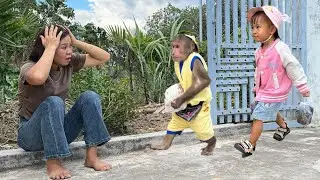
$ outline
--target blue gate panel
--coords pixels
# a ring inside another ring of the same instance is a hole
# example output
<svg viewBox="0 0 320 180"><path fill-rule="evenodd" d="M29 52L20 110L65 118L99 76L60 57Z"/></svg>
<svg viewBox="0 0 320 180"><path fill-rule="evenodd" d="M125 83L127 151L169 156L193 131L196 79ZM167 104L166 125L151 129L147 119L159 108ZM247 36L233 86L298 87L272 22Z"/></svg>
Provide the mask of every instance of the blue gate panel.
<svg viewBox="0 0 320 180"><path fill-rule="evenodd" d="M217 87L217 92L235 92L240 91L240 86L228 86L224 87Z"/></svg>
<svg viewBox="0 0 320 180"><path fill-rule="evenodd" d="M236 109L228 110L218 111L217 115L226 115L241 114L246 114L251 112L251 109L250 108L246 108L244 109Z"/></svg>
<svg viewBox="0 0 320 180"><path fill-rule="evenodd" d="M255 59L253 58L220 58L220 63L247 63L251 62L251 63L255 62Z"/></svg>
<svg viewBox="0 0 320 180"><path fill-rule="evenodd" d="M221 72L223 73L219 72L221 73L216 73L217 75L216 74L217 79L219 77L227 78L225 77L233 77L231 78L236 77L252 77L254 76L254 72L233 72L235 73L227 72Z"/></svg>
<svg viewBox="0 0 320 180"><path fill-rule="evenodd" d="M246 13L249 8L266 5L272 5L278 7L280 11L289 15L293 19L291 24L286 23L280 28L279 33L281 40L288 44L293 53L305 68L307 67L306 60L306 34L306 0L211 0L207 0L207 31L209 76L212 79L211 88L214 97L211 104L212 108L211 116L214 124L236 123L251 121L250 110L250 105L254 100L254 95L252 91L254 86L254 80L255 60L254 55L255 51L261 44L254 41L251 35L251 28L246 18ZM301 97L294 87L288 99L281 108L281 113L289 118L293 116L298 102Z"/></svg>
<svg viewBox="0 0 320 180"><path fill-rule="evenodd" d="M243 51L237 50L239 51L230 51L229 50L228 55L234 55L232 56L240 55L245 56L243 55L254 56L254 51Z"/></svg>
<svg viewBox="0 0 320 180"><path fill-rule="evenodd" d="M253 70L256 68L252 65L221 65L216 69L219 70Z"/></svg>
<svg viewBox="0 0 320 180"><path fill-rule="evenodd" d="M217 85L228 85L232 84L230 85L235 84L248 84L248 79L229 79L227 80L217 80Z"/></svg>

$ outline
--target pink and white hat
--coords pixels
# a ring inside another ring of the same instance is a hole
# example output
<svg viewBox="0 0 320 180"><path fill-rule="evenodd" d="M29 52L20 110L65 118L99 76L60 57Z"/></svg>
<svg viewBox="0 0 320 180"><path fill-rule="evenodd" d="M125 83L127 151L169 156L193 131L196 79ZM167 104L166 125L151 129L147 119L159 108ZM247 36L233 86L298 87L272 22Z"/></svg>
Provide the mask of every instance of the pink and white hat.
<svg viewBox="0 0 320 180"><path fill-rule="evenodd" d="M282 14L276 7L272 6L261 6L263 7L259 7L251 8L247 13L247 18L250 23L254 14L260 11L264 11L265 13L271 21L276 27L278 30L282 22L291 22L291 18L286 14Z"/></svg>

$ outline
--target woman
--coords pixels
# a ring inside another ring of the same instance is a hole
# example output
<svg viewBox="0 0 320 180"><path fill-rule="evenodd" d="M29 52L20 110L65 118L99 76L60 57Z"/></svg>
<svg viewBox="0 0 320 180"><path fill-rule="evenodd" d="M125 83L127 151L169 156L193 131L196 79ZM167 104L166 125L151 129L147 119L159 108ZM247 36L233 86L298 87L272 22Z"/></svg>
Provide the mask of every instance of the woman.
<svg viewBox="0 0 320 180"><path fill-rule="evenodd" d="M44 150L44 158L46 162L48 176L52 179L63 179L71 177L70 171L64 168L60 159L71 155L68 144L74 141L82 130L87 148L86 153L85 166L99 171L108 170L112 168L109 163L101 161L97 156L97 147L109 141L110 137L102 118L101 102L98 94L88 91L80 95L69 112L65 113L65 98L67 97L72 75L73 73L78 71L82 68L100 65L110 59L110 54L104 50L93 45L77 40L67 27L50 25L52 26L41 29L37 36L28 62L21 67L19 80L20 124L18 135L18 145L23 149L27 151L35 151ZM72 52L72 46L77 47L88 54L78 54Z"/></svg>

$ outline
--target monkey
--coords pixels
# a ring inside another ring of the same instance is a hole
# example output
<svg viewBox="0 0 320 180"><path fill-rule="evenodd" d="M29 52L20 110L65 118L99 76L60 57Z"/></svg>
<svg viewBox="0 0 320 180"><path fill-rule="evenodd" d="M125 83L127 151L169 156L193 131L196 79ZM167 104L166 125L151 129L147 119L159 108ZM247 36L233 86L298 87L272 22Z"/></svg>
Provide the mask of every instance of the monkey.
<svg viewBox="0 0 320 180"><path fill-rule="evenodd" d="M199 46L194 36L183 34L179 34L171 41L171 56L174 63L174 67L176 75L184 92L171 102L171 106L176 109L180 107L183 103L187 102L187 106L186 109L172 113L172 117L168 125L166 134L161 144L157 145L151 145L151 149L158 150L166 150L170 147L175 136L181 134L184 129L191 128L195 133L198 139L202 142L206 142L207 146L201 149L201 155L212 155L217 141L214 132L212 122L210 115L210 103L212 96L210 88L211 79L208 74L208 68L204 59L199 53Z"/></svg>

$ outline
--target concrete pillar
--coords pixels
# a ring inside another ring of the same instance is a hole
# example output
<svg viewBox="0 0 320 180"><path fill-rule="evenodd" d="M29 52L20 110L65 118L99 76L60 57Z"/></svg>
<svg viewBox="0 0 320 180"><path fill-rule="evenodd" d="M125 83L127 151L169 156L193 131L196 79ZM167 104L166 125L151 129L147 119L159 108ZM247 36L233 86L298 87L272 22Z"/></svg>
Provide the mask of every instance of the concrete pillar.
<svg viewBox="0 0 320 180"><path fill-rule="evenodd" d="M311 89L311 96L310 100L311 100L315 108L315 112L313 118L313 125L320 125L320 10L319 12L320 6L320 0L307 0L307 12L306 10L307 18L307 44L306 42L307 48L307 66L308 84Z"/></svg>

